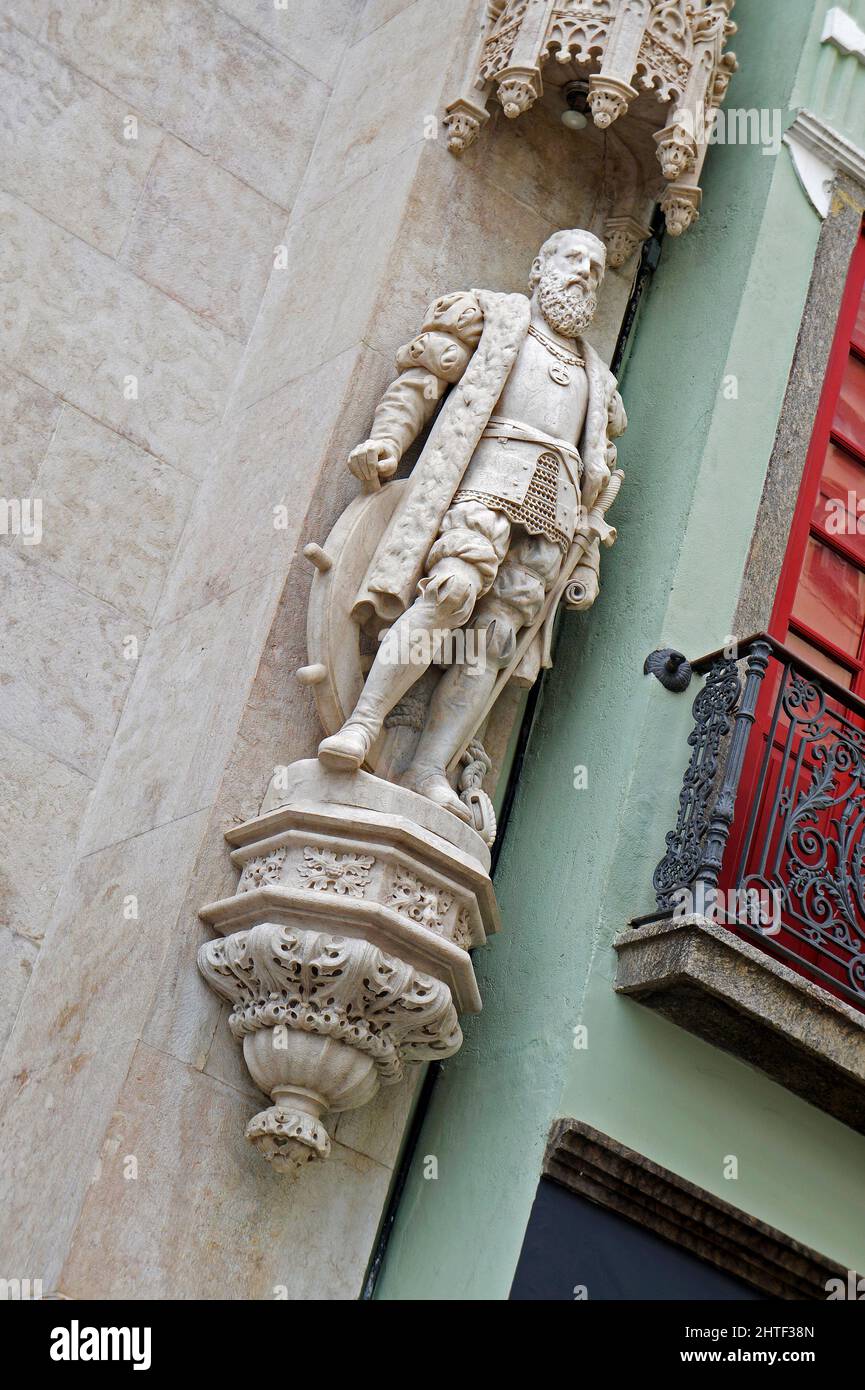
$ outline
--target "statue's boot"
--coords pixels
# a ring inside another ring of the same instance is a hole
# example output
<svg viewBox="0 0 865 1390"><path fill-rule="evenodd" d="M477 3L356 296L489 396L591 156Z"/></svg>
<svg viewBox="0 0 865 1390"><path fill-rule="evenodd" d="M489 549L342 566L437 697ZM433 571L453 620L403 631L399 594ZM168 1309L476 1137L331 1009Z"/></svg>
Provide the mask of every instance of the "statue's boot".
<svg viewBox="0 0 865 1390"><path fill-rule="evenodd" d="M367 757L375 736L368 728L353 716L337 733L322 740L318 749L318 757L323 764L333 771L355 771L359 769Z"/></svg>
<svg viewBox="0 0 865 1390"><path fill-rule="evenodd" d="M447 778L446 769L451 759L476 731L498 675L498 669L490 665L477 668L461 665L450 667L445 671L434 692L426 725L420 737L411 763L401 778L402 784L449 810L468 823L472 823L471 811L459 797Z"/></svg>
<svg viewBox="0 0 865 1390"><path fill-rule="evenodd" d="M416 792L445 809L450 811L468 824L474 823L470 810L460 799L443 772L436 769L417 766L413 763L405 772L400 779L402 785Z"/></svg>
<svg viewBox="0 0 865 1390"><path fill-rule="evenodd" d="M319 760L332 771L357 771L367 758L373 743L379 736L386 716L426 670L431 662L420 659L421 645L411 642L415 634L441 629L441 621L433 604L419 599L391 627L382 641L359 700L348 720L338 732L324 739L318 747ZM400 665L399 656L405 652L412 652L412 660Z"/></svg>

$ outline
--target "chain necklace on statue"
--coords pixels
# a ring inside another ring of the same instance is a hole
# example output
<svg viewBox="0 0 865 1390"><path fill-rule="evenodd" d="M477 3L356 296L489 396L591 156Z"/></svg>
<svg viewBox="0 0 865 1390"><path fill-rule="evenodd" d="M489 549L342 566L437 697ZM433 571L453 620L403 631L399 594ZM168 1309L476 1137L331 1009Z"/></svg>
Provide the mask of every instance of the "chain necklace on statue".
<svg viewBox="0 0 865 1390"><path fill-rule="evenodd" d="M530 324L527 332L536 339L556 360L549 366L548 371L550 378L557 384L564 386L570 385L572 381L571 367L580 368L585 366L585 361L580 357L561 348L537 329L534 325Z"/></svg>

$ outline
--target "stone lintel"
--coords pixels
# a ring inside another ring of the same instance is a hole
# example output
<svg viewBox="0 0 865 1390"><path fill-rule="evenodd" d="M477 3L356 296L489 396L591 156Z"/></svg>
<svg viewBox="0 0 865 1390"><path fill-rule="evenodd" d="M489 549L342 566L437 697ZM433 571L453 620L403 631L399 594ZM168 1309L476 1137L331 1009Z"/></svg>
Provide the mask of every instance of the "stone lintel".
<svg viewBox="0 0 865 1390"><path fill-rule="evenodd" d="M578 1195L619 1214L724 1271L739 1278L773 1298L793 1300L826 1300L828 1280L836 1279L848 1286L849 1272L822 1255L584 1123L563 1117L555 1122L549 1136L544 1163L544 1175Z"/></svg>

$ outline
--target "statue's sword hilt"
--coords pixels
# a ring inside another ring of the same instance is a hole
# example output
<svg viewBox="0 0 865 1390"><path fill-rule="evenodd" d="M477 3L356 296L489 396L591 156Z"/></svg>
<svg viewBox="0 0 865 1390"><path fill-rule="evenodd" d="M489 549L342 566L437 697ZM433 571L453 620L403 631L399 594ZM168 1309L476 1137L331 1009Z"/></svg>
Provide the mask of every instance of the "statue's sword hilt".
<svg viewBox="0 0 865 1390"><path fill-rule="evenodd" d="M580 585L571 585L571 577L595 539L608 548L614 544L617 537L616 529L607 523L605 517L619 493L624 476L622 469L615 469L576 536L554 591L557 595L556 604L563 598L566 608L579 602L582 596ZM546 604L545 613L551 612L552 605ZM571 594L572 587L575 591Z"/></svg>

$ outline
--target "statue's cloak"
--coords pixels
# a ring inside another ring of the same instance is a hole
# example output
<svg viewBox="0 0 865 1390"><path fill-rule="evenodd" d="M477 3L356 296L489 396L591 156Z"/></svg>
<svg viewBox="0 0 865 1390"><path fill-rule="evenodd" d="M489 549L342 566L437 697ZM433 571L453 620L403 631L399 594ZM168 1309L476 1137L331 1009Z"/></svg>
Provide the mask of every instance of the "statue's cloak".
<svg viewBox="0 0 865 1390"><path fill-rule="evenodd" d="M528 296L477 290L471 291L484 315L481 337L458 383L451 388L404 489L404 494L380 540L351 609L355 620L364 623L374 614L386 622L394 622L412 602L431 546L498 401L528 332L530 307ZM589 390L586 420L580 447L583 464L582 503L587 510L610 475L608 464L608 412L617 382L590 344L578 339L578 348L585 359Z"/></svg>

